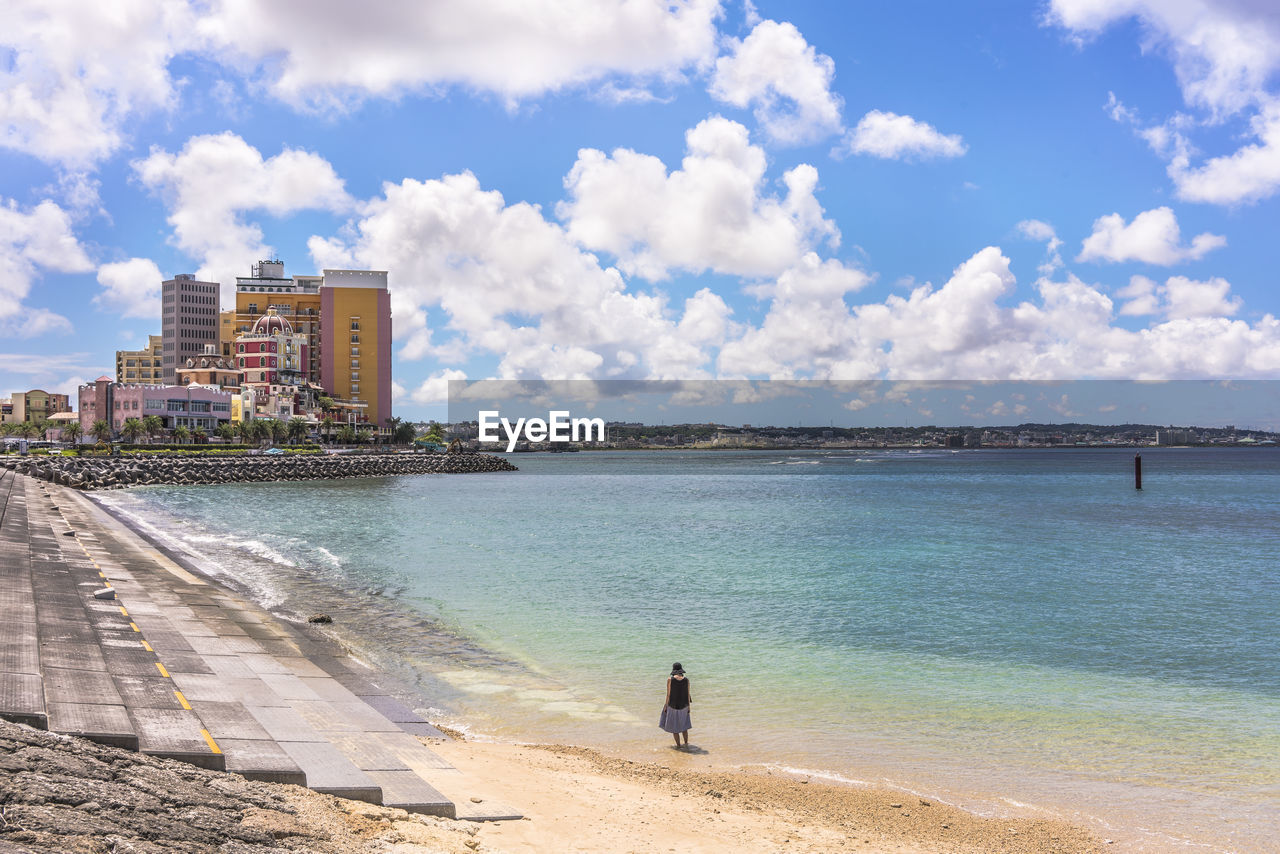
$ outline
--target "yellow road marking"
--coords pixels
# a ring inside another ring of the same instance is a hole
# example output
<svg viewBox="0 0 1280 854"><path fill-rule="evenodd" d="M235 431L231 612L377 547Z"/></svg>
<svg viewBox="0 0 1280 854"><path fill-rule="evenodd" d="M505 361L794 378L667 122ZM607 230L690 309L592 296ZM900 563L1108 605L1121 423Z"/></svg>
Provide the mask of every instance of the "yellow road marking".
<svg viewBox="0 0 1280 854"><path fill-rule="evenodd" d="M191 710L192 708L181 691L176 690L173 692L185 710Z"/></svg>
<svg viewBox="0 0 1280 854"><path fill-rule="evenodd" d="M161 675L166 678L170 678L170 675L162 663L157 661L155 663Z"/></svg>
<svg viewBox="0 0 1280 854"><path fill-rule="evenodd" d="M140 632L140 630L134 622L130 622L130 625L133 631L141 633Z"/></svg>
<svg viewBox="0 0 1280 854"><path fill-rule="evenodd" d="M142 646L149 652L154 652L153 648L149 644L144 638L141 641Z"/></svg>
<svg viewBox="0 0 1280 854"><path fill-rule="evenodd" d="M222 752L207 729L201 729L201 733L208 744L212 752L216 754L221 754Z"/></svg>
<svg viewBox="0 0 1280 854"><path fill-rule="evenodd" d="M124 606L120 605L122 606L119 606L121 612L123 616L128 616L127 610L126 610Z"/></svg>

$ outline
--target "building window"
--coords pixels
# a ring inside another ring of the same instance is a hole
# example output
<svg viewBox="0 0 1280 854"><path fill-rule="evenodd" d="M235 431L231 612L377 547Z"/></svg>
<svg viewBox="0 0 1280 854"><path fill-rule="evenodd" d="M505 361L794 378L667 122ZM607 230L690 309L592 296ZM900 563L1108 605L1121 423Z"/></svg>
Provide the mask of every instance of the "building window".
<svg viewBox="0 0 1280 854"><path fill-rule="evenodd" d="M359 318L353 318L350 323L350 329L354 332L359 332L360 328Z"/></svg>
<svg viewBox="0 0 1280 854"><path fill-rule="evenodd" d="M186 400L179 400L169 399L167 402L167 411L174 412L182 412L186 411Z"/></svg>
<svg viewBox="0 0 1280 854"><path fill-rule="evenodd" d="M351 380L354 382L358 382L359 380L359 376L358 372L352 372L351 376Z"/></svg>
<svg viewBox="0 0 1280 854"><path fill-rule="evenodd" d="M192 401L190 405L192 412L210 412L210 403L207 401Z"/></svg>
<svg viewBox="0 0 1280 854"><path fill-rule="evenodd" d="M354 358L358 357L360 354L358 345L351 347L351 356Z"/></svg>

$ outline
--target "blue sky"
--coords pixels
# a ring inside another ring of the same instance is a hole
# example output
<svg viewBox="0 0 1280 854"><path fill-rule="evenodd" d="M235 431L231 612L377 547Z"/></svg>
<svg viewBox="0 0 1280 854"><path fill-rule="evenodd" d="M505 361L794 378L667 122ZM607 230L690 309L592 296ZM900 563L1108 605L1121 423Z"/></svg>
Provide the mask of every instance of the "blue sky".
<svg viewBox="0 0 1280 854"><path fill-rule="evenodd" d="M449 378L917 380L1275 378L1280 358L1274 243L1280 221L1280 15L1263 0L1153 0L911 4L598 0L512 7L488 0L384 3L119 2L100 5L15 0L0 18L0 394L36 386L65 391L114 367L114 351L159 332L159 280L185 271L228 283L269 252L296 274L344 265L388 270L393 297L397 414L440 418Z"/></svg>

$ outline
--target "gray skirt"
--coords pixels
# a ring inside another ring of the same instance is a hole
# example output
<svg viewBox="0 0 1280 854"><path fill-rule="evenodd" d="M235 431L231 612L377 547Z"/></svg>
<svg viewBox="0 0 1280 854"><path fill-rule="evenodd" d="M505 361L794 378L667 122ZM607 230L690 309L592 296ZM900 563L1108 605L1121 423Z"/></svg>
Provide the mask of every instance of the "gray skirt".
<svg viewBox="0 0 1280 854"><path fill-rule="evenodd" d="M690 712L688 707L681 709L673 709L665 705L660 716L659 727L669 733L683 733L691 728Z"/></svg>

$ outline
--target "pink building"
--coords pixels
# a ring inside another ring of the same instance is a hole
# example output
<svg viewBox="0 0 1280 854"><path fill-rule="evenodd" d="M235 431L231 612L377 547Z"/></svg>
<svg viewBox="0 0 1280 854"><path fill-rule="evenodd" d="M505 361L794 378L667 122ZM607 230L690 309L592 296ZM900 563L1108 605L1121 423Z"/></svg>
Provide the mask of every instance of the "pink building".
<svg viewBox="0 0 1280 854"><path fill-rule="evenodd" d="M230 421L232 393L203 386L164 386L115 383L110 377L102 376L93 383L80 386L78 391L80 424L85 435L89 436L95 420L106 420L118 435L126 419L133 417L141 419L154 415L161 418L167 430L182 426L190 429L201 428L211 434L218 425Z"/></svg>

